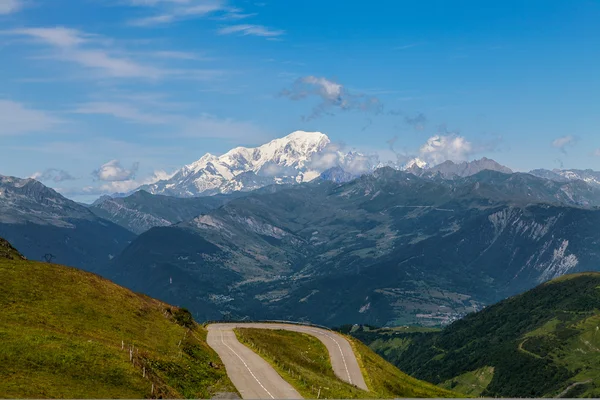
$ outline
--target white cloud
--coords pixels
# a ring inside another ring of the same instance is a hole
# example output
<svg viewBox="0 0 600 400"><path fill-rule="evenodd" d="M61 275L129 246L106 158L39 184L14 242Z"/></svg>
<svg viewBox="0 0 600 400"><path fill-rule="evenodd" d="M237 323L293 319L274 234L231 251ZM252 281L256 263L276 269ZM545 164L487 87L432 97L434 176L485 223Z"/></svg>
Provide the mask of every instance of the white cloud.
<svg viewBox="0 0 600 400"><path fill-rule="evenodd" d="M132 180L135 176L139 167L139 163L134 163L130 169L123 168L118 160L112 160L104 164L99 169L92 172L93 176L102 181L111 182L118 182Z"/></svg>
<svg viewBox="0 0 600 400"><path fill-rule="evenodd" d="M552 142L552 146L560 150L561 152L566 153L566 148L574 144L575 144L576 140L577 140L574 136L570 135L560 137L556 139Z"/></svg>
<svg viewBox="0 0 600 400"><path fill-rule="evenodd" d="M336 100L341 96L342 92L342 85L341 85L322 77L318 78L314 76L308 76L301 79L306 84L316 85L321 93L322 96L328 99L332 100Z"/></svg>
<svg viewBox="0 0 600 400"><path fill-rule="evenodd" d="M463 137L458 135L453 134L451 135L437 135L430 137L424 145L419 149L420 158L432 165L439 164L447 160L456 161L466 161L473 154L474 150L473 145Z"/></svg>
<svg viewBox="0 0 600 400"><path fill-rule="evenodd" d="M282 30L273 30L267 27L261 25L242 24L238 25L234 25L222 28L218 30L218 33L222 35L235 34L237 33L246 36L276 37L283 35L286 32Z"/></svg>
<svg viewBox="0 0 600 400"><path fill-rule="evenodd" d="M0 15L5 15L13 13L20 11L23 7L25 3L21 0L0 0Z"/></svg>
<svg viewBox="0 0 600 400"><path fill-rule="evenodd" d="M594 157L595 156L598 157L600 157L600 148L599 148L597 149L593 152Z"/></svg>
<svg viewBox="0 0 600 400"><path fill-rule="evenodd" d="M35 179L41 181L49 181L51 180L55 182L60 182L77 179L68 172L64 170L60 169L53 168L49 168L41 172L35 172L30 178Z"/></svg>
<svg viewBox="0 0 600 400"><path fill-rule="evenodd" d="M155 183L161 180L167 180L171 178L177 171L172 173L168 173L162 170L157 170L151 175L139 180L133 179L122 181L118 181L108 183L101 186L100 189L103 193L115 193L113 192L125 193L136 189L141 186Z"/></svg>
<svg viewBox="0 0 600 400"><path fill-rule="evenodd" d="M290 89L285 89L279 93L282 96L287 97L292 100L301 100L306 98L315 96L320 98L322 102L314 108L312 113L307 119L319 117L325 114L331 114L331 110L337 109L343 111L347 111L351 110L355 111L372 112L376 114L383 112L383 105L377 97L367 95L363 93L358 93L350 91L341 84L326 78L313 76L312 75L299 78L295 81Z"/></svg>
<svg viewBox="0 0 600 400"><path fill-rule="evenodd" d="M155 183L161 180L165 180L169 179L174 175L176 171L172 173L168 173L162 170L157 170L152 174L143 179L129 179L121 181L114 181L106 182L98 186L86 186L82 188L56 188L57 191L66 196L97 196L116 193L127 193L140 187L141 186Z"/></svg>
<svg viewBox="0 0 600 400"><path fill-rule="evenodd" d="M309 168L322 172L335 167L340 167L347 172L352 174L359 175L370 171L379 164L379 156L376 154L364 154L352 151L348 152L344 145L337 143L330 143L320 152L312 156L309 164Z"/></svg>
<svg viewBox="0 0 600 400"><path fill-rule="evenodd" d="M16 135L32 133L46 132L64 122L46 112L29 108L22 104L14 101L0 99L0 136Z"/></svg>

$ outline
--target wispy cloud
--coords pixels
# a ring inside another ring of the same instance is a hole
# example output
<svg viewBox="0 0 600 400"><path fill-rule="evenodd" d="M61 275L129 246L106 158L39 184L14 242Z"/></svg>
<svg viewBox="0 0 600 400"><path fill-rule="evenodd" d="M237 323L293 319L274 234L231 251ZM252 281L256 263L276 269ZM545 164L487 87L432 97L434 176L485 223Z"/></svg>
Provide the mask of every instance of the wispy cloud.
<svg viewBox="0 0 600 400"><path fill-rule="evenodd" d="M0 15L5 15L15 13L21 10L24 6L24 1L22 0L0 0Z"/></svg>
<svg viewBox="0 0 600 400"><path fill-rule="evenodd" d="M312 97L320 98L321 102L314 108L312 114L306 118L308 119L316 118L326 114L332 115L333 111L359 111L375 113L377 114L383 112L383 105L377 97L367 95L363 93L353 92L347 89L341 84L329 79L322 77L310 76L306 76L297 79L290 89L285 89L279 94L292 100L300 100Z"/></svg>
<svg viewBox="0 0 600 400"><path fill-rule="evenodd" d="M600 157L600 148L599 148L597 149L593 152L593 155L596 157Z"/></svg>
<svg viewBox="0 0 600 400"><path fill-rule="evenodd" d="M133 6L140 6L153 9L153 13L149 16L136 19L130 21L131 25L144 27L145 26L151 26L174 23L181 20L205 17L211 15L218 13L223 13L227 14L234 13L240 14L240 10L229 6L226 1L222 0L130 0L129 4Z"/></svg>
<svg viewBox="0 0 600 400"><path fill-rule="evenodd" d="M575 144L577 140L576 136L571 135L567 135L567 136L560 137L556 139L552 142L552 146L558 149L563 153L566 154L566 152L567 148Z"/></svg>
<svg viewBox="0 0 600 400"><path fill-rule="evenodd" d="M264 26L260 25L242 24L238 24L240 25L235 25L224 27L218 30L218 34L222 35L239 34L245 36L277 37L285 34L285 31L281 30L274 30Z"/></svg>
<svg viewBox="0 0 600 400"><path fill-rule="evenodd" d="M0 99L0 136L17 135L42 132L46 132L61 124L65 122L47 112L30 108L23 104L13 101Z"/></svg>
<svg viewBox="0 0 600 400"><path fill-rule="evenodd" d="M28 37L40 43L48 45L55 49L51 57L57 59L74 63L78 65L100 71L108 76L118 78L150 78L155 79L165 75L165 71L155 67L143 64L127 58L112 55L108 50L101 47L100 37L76 30L63 27L54 27L50 28L33 28L10 30L2 33Z"/></svg>
<svg viewBox="0 0 600 400"><path fill-rule="evenodd" d="M222 75L224 71L211 69L179 69L153 65L148 59L160 58L173 60L194 59L198 56L191 53L179 51L155 51L143 53L128 52L115 46L116 41L110 38L63 27L52 27L50 28L31 28L0 31L0 34L26 37L36 43L48 46L53 50L49 56L41 57L72 63L97 72L103 78L132 78L156 80L166 78L193 80L210 80ZM141 58L145 54L145 59Z"/></svg>
<svg viewBox="0 0 600 400"><path fill-rule="evenodd" d="M35 179L41 181L52 181L57 183L66 181L71 180L75 180L77 179L68 172L64 170L60 169L53 168L49 168L41 172L35 172L30 178Z"/></svg>

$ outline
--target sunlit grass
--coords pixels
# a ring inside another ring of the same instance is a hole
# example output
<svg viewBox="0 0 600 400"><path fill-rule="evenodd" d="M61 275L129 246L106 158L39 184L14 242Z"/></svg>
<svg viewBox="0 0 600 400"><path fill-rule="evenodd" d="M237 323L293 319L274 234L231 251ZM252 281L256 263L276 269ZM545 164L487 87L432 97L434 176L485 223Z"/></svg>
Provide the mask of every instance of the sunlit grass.
<svg viewBox="0 0 600 400"><path fill-rule="evenodd" d="M204 328L194 326L193 331L178 324L173 316L176 310L157 300L134 293L98 276L72 268L49 264L25 261L0 260L0 361L0 398L145 398L155 396L172 397L206 398L219 391L235 391L226 375L224 368L213 368L208 364L219 365L218 356L206 345Z"/></svg>

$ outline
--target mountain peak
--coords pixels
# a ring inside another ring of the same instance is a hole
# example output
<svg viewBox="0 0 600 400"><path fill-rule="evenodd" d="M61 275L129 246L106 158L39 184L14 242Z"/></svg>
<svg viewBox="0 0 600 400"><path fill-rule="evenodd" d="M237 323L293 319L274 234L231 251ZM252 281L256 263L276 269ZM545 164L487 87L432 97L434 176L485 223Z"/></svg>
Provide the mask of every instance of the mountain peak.
<svg viewBox="0 0 600 400"><path fill-rule="evenodd" d="M299 130L291 133L283 138L281 139L292 141L310 141L317 142L323 140L329 140L328 136L320 132L316 131L313 132L309 131L303 131Z"/></svg>
<svg viewBox="0 0 600 400"><path fill-rule="evenodd" d="M313 155L323 150L331 142L325 133L317 132L295 131L284 137L275 139L258 147L237 147L220 156L216 156L208 153L197 161L182 168L172 178L139 188L154 194L168 194L177 196L188 197L226 192L233 190L246 190L277 183L297 183L310 181L318 177L321 171L313 171L309 164ZM247 187L249 183L249 179L253 182L251 187Z"/></svg>

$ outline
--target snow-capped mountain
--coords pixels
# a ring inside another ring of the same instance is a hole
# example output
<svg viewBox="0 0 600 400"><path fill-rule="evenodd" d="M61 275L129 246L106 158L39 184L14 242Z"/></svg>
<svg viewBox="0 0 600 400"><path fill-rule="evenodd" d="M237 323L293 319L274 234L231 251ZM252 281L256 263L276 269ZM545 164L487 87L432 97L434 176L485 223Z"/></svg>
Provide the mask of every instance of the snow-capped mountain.
<svg viewBox="0 0 600 400"><path fill-rule="evenodd" d="M139 188L154 194L162 194L187 197L252 190L272 184L295 183L307 182L319 177L322 171L320 163L312 157L321 153L331 142L326 135L319 132L296 131L283 138L276 139L264 145L254 148L237 147L221 156L217 156L207 153L197 161L184 167L175 173L170 179L143 186Z"/></svg>
<svg viewBox="0 0 600 400"><path fill-rule="evenodd" d="M574 169L570 170L552 169L554 170L539 169L530 171L530 174L543 178L553 180L553 181L564 182L578 180L583 181L592 186L600 187L600 172L591 170L592 169L580 170Z"/></svg>
<svg viewBox="0 0 600 400"><path fill-rule="evenodd" d="M276 139L256 148L237 147L218 157L208 153L194 163L185 166L175 173L171 178L137 188L150 193L182 197L208 196L243 191L250 191L274 184L293 184L307 182L319 178L340 183L353 179L382 167L390 167L397 170L407 171L419 176L428 177L440 176L447 179L470 176L482 170L489 169L506 173L512 173L510 169L486 158L469 162L455 163L448 161L437 166L431 166L425 161L419 158L413 158L403 164L392 162L382 163L376 155L368 155L355 151L344 152L330 141L326 135L320 132L296 131L282 138Z"/></svg>
<svg viewBox="0 0 600 400"><path fill-rule="evenodd" d="M408 170L416 168L425 169L429 168L429 164L425 161L419 158L413 158L404 164L400 169L403 170Z"/></svg>

